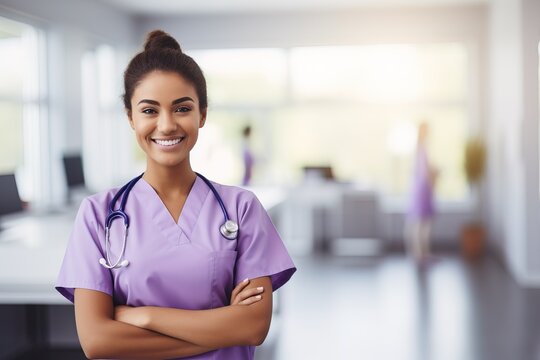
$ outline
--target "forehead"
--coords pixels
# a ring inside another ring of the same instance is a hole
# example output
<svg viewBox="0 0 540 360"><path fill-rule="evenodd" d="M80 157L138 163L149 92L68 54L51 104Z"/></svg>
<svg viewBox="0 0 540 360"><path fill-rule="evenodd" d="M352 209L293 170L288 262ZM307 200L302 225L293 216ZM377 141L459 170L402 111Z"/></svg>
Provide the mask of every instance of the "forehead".
<svg viewBox="0 0 540 360"><path fill-rule="evenodd" d="M144 77L142 79L137 85L133 94L132 101L143 99L161 100L165 101L177 99L181 97L188 96L192 98L196 103L198 100L195 89L191 82L188 81L180 75L174 72L152 71Z"/></svg>

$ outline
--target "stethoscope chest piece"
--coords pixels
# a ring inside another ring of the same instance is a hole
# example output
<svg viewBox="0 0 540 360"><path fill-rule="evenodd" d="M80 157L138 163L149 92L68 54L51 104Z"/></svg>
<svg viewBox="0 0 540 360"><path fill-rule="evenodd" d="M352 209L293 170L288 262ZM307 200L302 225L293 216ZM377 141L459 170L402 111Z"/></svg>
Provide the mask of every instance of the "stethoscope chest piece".
<svg viewBox="0 0 540 360"><path fill-rule="evenodd" d="M237 237L239 228L237 223L231 220L227 220L221 227L220 225L220 232L226 239L231 240L235 240Z"/></svg>

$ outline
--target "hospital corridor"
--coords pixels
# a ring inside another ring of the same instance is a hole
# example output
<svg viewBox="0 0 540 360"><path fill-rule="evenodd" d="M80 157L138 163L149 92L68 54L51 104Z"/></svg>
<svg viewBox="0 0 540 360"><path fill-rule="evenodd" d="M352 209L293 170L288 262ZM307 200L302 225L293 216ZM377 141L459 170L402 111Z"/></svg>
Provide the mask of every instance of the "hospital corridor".
<svg viewBox="0 0 540 360"><path fill-rule="evenodd" d="M326 359L430 360L540 360L540 20L540 2L533 0L274 0L246 1L0 0L0 360L159 359L268 360Z"/></svg>

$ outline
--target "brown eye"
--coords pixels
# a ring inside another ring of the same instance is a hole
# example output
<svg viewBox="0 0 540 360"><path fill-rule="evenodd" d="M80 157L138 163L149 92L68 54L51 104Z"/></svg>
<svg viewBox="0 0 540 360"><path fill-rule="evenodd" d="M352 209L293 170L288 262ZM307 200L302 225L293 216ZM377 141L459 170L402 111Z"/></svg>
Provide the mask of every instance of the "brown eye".
<svg viewBox="0 0 540 360"><path fill-rule="evenodd" d="M142 113L147 114L155 114L156 112L155 110L150 108L145 108L147 109L143 109L142 112Z"/></svg>
<svg viewBox="0 0 540 360"><path fill-rule="evenodd" d="M176 112L187 112L191 111L191 108L187 106L181 106L176 109Z"/></svg>

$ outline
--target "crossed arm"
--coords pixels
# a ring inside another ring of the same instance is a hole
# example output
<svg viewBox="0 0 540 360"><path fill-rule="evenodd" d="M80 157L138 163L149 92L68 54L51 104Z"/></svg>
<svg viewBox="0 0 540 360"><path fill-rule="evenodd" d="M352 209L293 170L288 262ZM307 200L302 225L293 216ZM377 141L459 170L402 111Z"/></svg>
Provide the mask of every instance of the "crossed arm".
<svg viewBox="0 0 540 360"><path fill-rule="evenodd" d="M193 356L223 347L239 345L259 345L265 338L269 328L272 311L272 290L270 277L261 277L238 285L232 293L231 305L209 310L189 310L154 307L134 307L120 306L115 308L109 295L97 291L82 289L75 289L75 311L78 335L86 356L90 358L119 358L148 359Z"/></svg>

